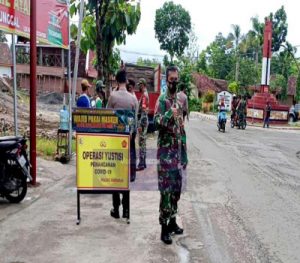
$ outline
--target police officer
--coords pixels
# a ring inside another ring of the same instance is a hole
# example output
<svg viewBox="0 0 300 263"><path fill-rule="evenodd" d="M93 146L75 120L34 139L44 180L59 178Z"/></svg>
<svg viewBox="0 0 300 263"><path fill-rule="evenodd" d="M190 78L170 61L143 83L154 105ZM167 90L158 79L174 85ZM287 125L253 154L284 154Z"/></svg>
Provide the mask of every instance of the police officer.
<svg viewBox="0 0 300 263"><path fill-rule="evenodd" d="M183 234L183 229L178 226L176 222L177 206L181 194L182 180L182 169L186 169L187 163L186 138L183 119L183 109L176 94L179 77L178 76L178 69L173 66L167 68L166 72L167 88L166 93L160 96L156 103L154 121L159 133L158 134L157 152L158 164L158 185L160 193L159 220L162 227L161 232L161 240L166 244L172 244L171 233L179 234Z"/></svg>
<svg viewBox="0 0 300 263"><path fill-rule="evenodd" d="M140 116L138 125L139 141L139 164L137 168L137 171L145 170L146 166L146 142L147 136L148 122L149 100L149 98L146 85L147 83L145 79L141 78L138 83L138 86L141 93L141 96L139 102L139 116Z"/></svg>

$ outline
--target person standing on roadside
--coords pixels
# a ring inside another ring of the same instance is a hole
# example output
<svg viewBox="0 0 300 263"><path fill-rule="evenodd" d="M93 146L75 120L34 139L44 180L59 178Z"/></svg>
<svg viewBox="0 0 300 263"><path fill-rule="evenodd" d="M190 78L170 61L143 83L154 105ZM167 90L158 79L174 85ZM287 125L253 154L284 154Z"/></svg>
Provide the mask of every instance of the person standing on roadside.
<svg viewBox="0 0 300 263"><path fill-rule="evenodd" d="M136 102L131 94L127 91L126 87L127 81L126 74L125 70L120 69L116 75L116 80L118 84L119 90L112 92L108 100L107 108L116 109L124 109L129 110L136 111ZM120 193L116 192L112 196L113 206L110 213L112 217L116 218L120 218L119 211L119 207L121 202L120 197ZM129 192L125 192L122 199L123 213L123 218L128 218L129 212ZM135 179L135 173L130 173L130 180L132 183ZM131 151L130 154L132 157L132 150L133 148L132 143L132 139L130 142L130 147Z"/></svg>
<svg viewBox="0 0 300 263"><path fill-rule="evenodd" d="M144 170L147 166L146 165L146 142L147 136L148 122L149 100L149 98L146 85L147 85L146 79L142 78L141 78L138 83L139 88L141 93L141 96L139 102L139 113L140 117L138 125L139 139L139 164L137 168L137 172L138 171Z"/></svg>
<svg viewBox="0 0 300 263"><path fill-rule="evenodd" d="M266 125L268 129L269 127L269 126L271 111L272 110L271 107L270 103L268 100L265 108L265 115L263 127L264 129Z"/></svg>
<svg viewBox="0 0 300 263"><path fill-rule="evenodd" d="M87 79L83 79L81 83L82 93L79 97L77 101L77 107L84 108L91 108L91 104L89 96L89 89L91 86Z"/></svg>
<svg viewBox="0 0 300 263"><path fill-rule="evenodd" d="M183 109L178 101L177 92L177 86L179 78L177 67L171 66L166 69L167 90L165 94L160 95L156 103L154 122L158 132L157 150L158 168L158 186L160 193L159 218L159 222L161 225L161 240L166 244L172 244L171 234L183 234L183 229L178 226L176 220L176 216L178 208L178 202L180 198L182 185L182 170L185 170L188 162L187 157L186 136L183 119Z"/></svg>
<svg viewBox="0 0 300 263"><path fill-rule="evenodd" d="M96 83L96 93L95 106L98 110L99 109L104 107L105 93L103 90L105 87L105 86L102 80L98 80Z"/></svg>
<svg viewBox="0 0 300 263"><path fill-rule="evenodd" d="M132 134L131 139L131 172L133 177L135 178L136 176L136 147L135 142L137 131L137 124L138 108L139 106L137 98L134 91L135 85L135 81L129 78L126 86L127 90L132 96L135 102L135 110L136 108L135 115L135 129Z"/></svg>
<svg viewBox="0 0 300 263"><path fill-rule="evenodd" d="M183 119L185 122L185 118L186 116L188 121L189 120L189 116L188 103L188 97L186 93L187 93L186 87L184 83L180 83L179 88L180 91L179 91L177 95L178 97L178 102L181 103L183 111Z"/></svg>

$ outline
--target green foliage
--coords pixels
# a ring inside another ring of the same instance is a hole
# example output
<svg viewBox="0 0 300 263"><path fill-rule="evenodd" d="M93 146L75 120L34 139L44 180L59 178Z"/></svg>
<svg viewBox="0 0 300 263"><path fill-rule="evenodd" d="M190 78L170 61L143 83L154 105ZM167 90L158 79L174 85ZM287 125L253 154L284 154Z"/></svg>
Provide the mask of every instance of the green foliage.
<svg viewBox="0 0 300 263"><path fill-rule="evenodd" d="M117 72L119 68L121 63L121 59L120 50L118 49L114 49L112 53L110 53L108 65L109 65L109 73L115 75Z"/></svg>
<svg viewBox="0 0 300 263"><path fill-rule="evenodd" d="M37 140L37 144L36 146L38 155L40 156L44 156L49 157L54 156L54 155L56 152L57 145L57 141L54 139L39 138L38 136Z"/></svg>
<svg viewBox="0 0 300 263"><path fill-rule="evenodd" d="M157 67L160 63L158 60L154 59L151 59L153 60L146 58L148 59L144 59L141 57L140 56L137 60L137 65L140 66L146 66L153 67L153 68Z"/></svg>
<svg viewBox="0 0 300 263"><path fill-rule="evenodd" d="M191 112L193 111L200 112L202 108L202 103L201 99L195 98L191 98L189 101L189 111Z"/></svg>
<svg viewBox="0 0 300 263"><path fill-rule="evenodd" d="M286 80L284 76L279 74L276 74L274 78L270 80L270 90L274 92L275 91L281 89L285 84L286 86Z"/></svg>
<svg viewBox="0 0 300 263"><path fill-rule="evenodd" d="M116 44L121 44L126 42L126 35L134 34L139 23L141 14L139 2L135 1L119 0L92 0L85 3L85 14L82 25L83 35L81 41L81 49L86 52L88 49L96 50L97 56L97 62L98 78L108 80L109 73L115 71L115 54L113 54L113 49ZM78 1L72 0L70 10L72 16L78 13L79 8ZM72 32L76 32L74 28Z"/></svg>
<svg viewBox="0 0 300 263"><path fill-rule="evenodd" d="M277 52L280 48L283 42L284 43L286 41L286 37L288 29L287 19L287 15L284 9L284 6L283 6L278 10L276 11L274 17L272 12L270 15L270 16L272 23L272 31L273 29L272 38L272 50L273 52Z"/></svg>
<svg viewBox="0 0 300 263"><path fill-rule="evenodd" d="M208 67L207 72L208 76L219 79L227 79L230 72L234 67L235 63L234 62L234 52L229 44L230 41L226 38L220 33L216 36L216 37L214 41L207 47L206 52L207 61Z"/></svg>
<svg viewBox="0 0 300 263"><path fill-rule="evenodd" d="M229 83L228 88L228 90L230 93L238 95L239 93L239 84L237 82L233 81L234 82Z"/></svg>
<svg viewBox="0 0 300 263"><path fill-rule="evenodd" d="M76 40L77 39L78 29L76 25L75 24L71 24L70 29L71 38L74 40Z"/></svg>
<svg viewBox="0 0 300 263"><path fill-rule="evenodd" d="M232 25L233 32L226 37L219 33L213 42L208 46L206 50L201 53L196 64L196 70L201 73L213 78L226 80L230 82L236 81L240 87L239 93L247 87L253 85L257 85L260 81L262 53L263 38L265 25L264 21L260 22L258 17L251 18L252 24L252 28L247 34L243 35L240 29L239 25ZM298 74L299 68L299 64L295 58L295 50L290 44L286 42L287 22L287 16L283 6L273 14L272 13L268 16L272 20L273 30L272 48L273 54L271 69L271 74L282 74L287 80L290 75ZM285 92L283 88L283 92L282 97L285 98ZM284 47L284 49L281 48L279 53L279 47Z"/></svg>
<svg viewBox="0 0 300 263"><path fill-rule="evenodd" d="M208 72L208 67L206 59L206 55L205 51L202 51L196 63L196 68L197 72L204 74L207 74Z"/></svg>
<svg viewBox="0 0 300 263"><path fill-rule="evenodd" d="M47 159L52 159L54 156L56 152L57 148L57 141L56 139L52 139L40 137L37 137L36 147L37 151L37 155ZM72 140L72 152L75 152L76 150L76 144L75 140ZM29 147L30 147L30 143L28 142Z"/></svg>
<svg viewBox="0 0 300 263"><path fill-rule="evenodd" d="M175 55L176 56L179 57L183 55L185 49L189 43L189 34L191 30L191 19L189 14L181 5L177 5L172 2L165 2L162 8L156 10L155 21L155 25L154 27L155 31L155 35L158 40L160 44L160 48L168 52L172 62Z"/></svg>
<svg viewBox="0 0 300 263"><path fill-rule="evenodd" d="M213 92L207 91L209 92L205 93L203 100L203 102L208 103L213 103L215 94Z"/></svg>
<svg viewBox="0 0 300 263"><path fill-rule="evenodd" d="M261 72L261 67L257 66L256 65L254 60L252 58L252 60L246 57L244 57L240 59L239 64L239 80L238 82L241 87L245 87L250 86L256 84L258 79L259 79Z"/></svg>
<svg viewBox="0 0 300 263"><path fill-rule="evenodd" d="M191 94L192 75L193 70L194 72L194 68L193 64L189 63L191 61L184 59L183 60L180 66L179 67L180 69L179 76L181 84L182 85L184 86L187 93L188 98L190 98Z"/></svg>

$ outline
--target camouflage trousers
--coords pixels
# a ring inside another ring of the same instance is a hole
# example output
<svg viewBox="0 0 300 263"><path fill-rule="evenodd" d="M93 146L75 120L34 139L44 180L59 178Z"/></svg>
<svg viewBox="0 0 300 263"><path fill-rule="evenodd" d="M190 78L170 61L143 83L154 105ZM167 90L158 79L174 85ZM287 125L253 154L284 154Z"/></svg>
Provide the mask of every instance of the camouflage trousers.
<svg viewBox="0 0 300 263"><path fill-rule="evenodd" d="M181 192L179 191L175 191L177 192L161 192L160 201L160 207L159 212L160 210L159 219L160 224L165 224L167 225L170 221L170 219L176 217L177 212L178 210L178 206L177 204L180 198Z"/></svg>
<svg viewBox="0 0 300 263"><path fill-rule="evenodd" d="M148 118L147 114L142 114L140 121L139 128L140 126L141 130L139 133L139 142L138 140L139 146L139 166L145 166L146 164L146 142L147 136L148 122Z"/></svg>

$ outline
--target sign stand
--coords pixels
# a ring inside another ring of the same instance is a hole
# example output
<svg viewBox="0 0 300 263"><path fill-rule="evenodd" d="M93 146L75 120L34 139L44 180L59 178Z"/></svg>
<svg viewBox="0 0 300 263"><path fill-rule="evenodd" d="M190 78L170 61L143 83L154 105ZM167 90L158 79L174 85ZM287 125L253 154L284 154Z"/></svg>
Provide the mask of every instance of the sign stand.
<svg viewBox="0 0 300 263"><path fill-rule="evenodd" d="M83 190L77 189L77 219L76 224L79 225L81 221L80 203L80 195L83 194L111 194L116 193L116 191L95 190ZM123 191L117 192L122 194L123 194L128 192L129 196L128 201L129 205L128 206L128 215L126 219L127 224L130 224L130 190L126 191Z"/></svg>
<svg viewBox="0 0 300 263"><path fill-rule="evenodd" d="M116 109L95 109L75 108L72 113L72 123L73 129L77 132L76 137L76 147L77 157L76 161L77 173L77 226L81 223L80 195L85 194L128 194L128 214L126 214L126 222L130 225L130 176L131 174L130 169L131 165L130 160L130 146L131 142L130 135L134 129L134 124L135 112L130 110Z"/></svg>

